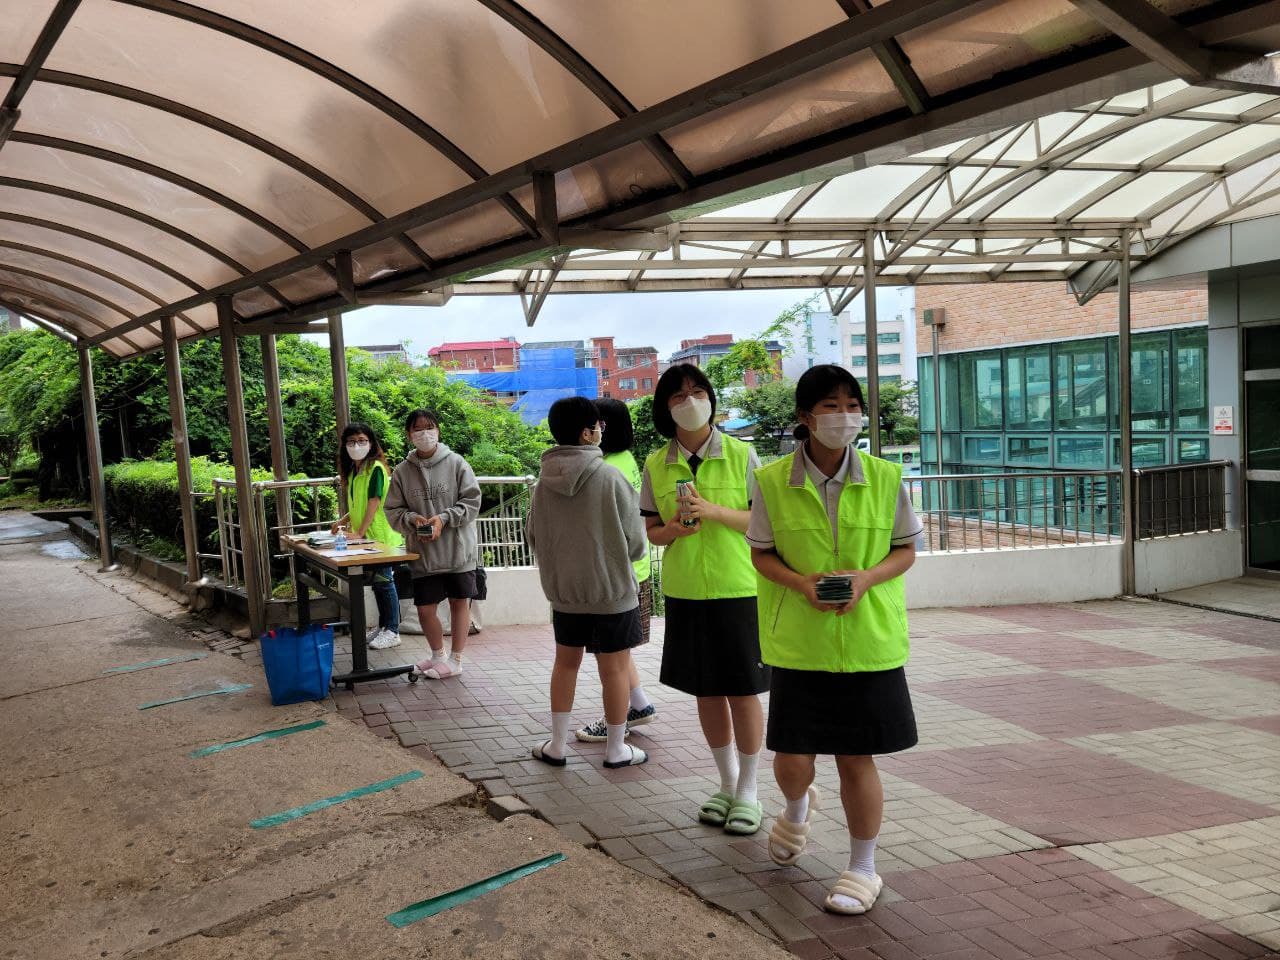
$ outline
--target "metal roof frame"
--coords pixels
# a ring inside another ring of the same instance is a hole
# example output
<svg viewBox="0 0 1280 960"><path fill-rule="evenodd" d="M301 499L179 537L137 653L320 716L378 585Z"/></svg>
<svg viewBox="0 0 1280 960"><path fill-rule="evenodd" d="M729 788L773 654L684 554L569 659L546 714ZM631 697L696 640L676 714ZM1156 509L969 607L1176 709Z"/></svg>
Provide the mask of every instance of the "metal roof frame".
<svg viewBox="0 0 1280 960"><path fill-rule="evenodd" d="M326 23L275 21L243 0L0 0L0 14L48 10L28 48L0 53L0 158L0 268L9 277L6 298L88 344L125 356L160 347L159 320L175 316L190 337L217 333L217 302L239 333L299 328L326 313L409 294L418 302L444 302L452 293L509 293L522 297L530 324L548 295L579 291L819 286L839 308L857 294L870 247L875 270L891 283L1072 279L1086 298L1109 282L1123 229L1135 232L1134 259L1152 256L1197 229L1196 206L1216 223L1272 201L1271 181L1242 183L1278 154L1257 146L1216 165L1187 162L1185 156L1245 127L1280 122L1270 105L1218 117L1220 136L1197 130L1138 163L1098 162L1086 156L1130 130L1234 98L1240 90L1279 92L1272 50L1280 48L1280 0L1175 0L1171 17L1143 0L1070 0L1074 7L1001 0L805 0L788 12L808 33L740 42L717 77L642 91L626 66L580 49L555 7L529 0L454 0L450 11L483 25L564 82L565 108L584 95L613 121L582 119L577 135L491 170L462 141L468 136L365 77L375 72L324 47ZM449 189L423 182L418 202L374 202L375 185L337 175L325 158L262 128L250 103L216 111L158 86L145 70L106 69L110 53L140 64L129 34L109 35L115 13L191 42L214 37L255 64L284 64L318 96L340 95L361 111L358 122L393 126L469 181ZM289 187L206 180L165 161L157 143L178 128L218 138L291 179ZM831 185L868 168L915 164L921 174L867 216L816 216ZM1111 174L1059 221L999 216L1002 207L1059 172ZM1168 199L1122 218L1089 216L1087 208L1132 188L1150 173L1197 175ZM1010 42L992 45L990 73L966 76L964 58L940 65L914 51L970 43L975 23L1005 31ZM300 190L348 226L301 231L283 222L279 193ZM849 117L839 111L847 75L876 64L887 82ZM715 206L756 200L786 190L775 215L761 219L710 216ZM103 142L87 124L117 113L134 123L125 149ZM82 133L56 112L62 97L88 97L105 115L82 117ZM1172 79L1194 85L1135 106L1128 94ZM793 103L833 122L806 125L786 112ZM113 253L113 269L91 263L85 243ZM47 285L97 305L72 311ZM615 185L629 167L648 169L620 194ZM185 294L157 289L155 270L181 284ZM1037 154L1015 157L1014 144L1034 135ZM173 196L194 198L190 211L157 206ZM1044 118L1065 115L1080 127L1049 130ZM1180 232L1160 229L1159 217L1181 213ZM1052 41L1037 49L1020 38L1037 30ZM145 237L162 235L171 248L152 251ZM115 300L127 292L147 302L131 308ZM14 149L26 163L5 164Z"/></svg>

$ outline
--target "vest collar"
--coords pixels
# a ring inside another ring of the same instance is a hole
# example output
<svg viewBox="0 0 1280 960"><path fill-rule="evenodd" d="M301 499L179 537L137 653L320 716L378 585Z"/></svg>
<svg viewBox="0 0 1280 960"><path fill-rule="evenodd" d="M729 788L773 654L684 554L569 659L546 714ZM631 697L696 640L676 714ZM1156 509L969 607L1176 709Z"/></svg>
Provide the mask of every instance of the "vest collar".
<svg viewBox="0 0 1280 960"><path fill-rule="evenodd" d="M862 459L855 447L849 446L846 451L846 458L841 469L844 474L844 484L867 485ZM797 449L793 460L789 484L793 487L803 487L812 464L807 455L806 444L802 443Z"/></svg>
<svg viewBox="0 0 1280 960"><path fill-rule="evenodd" d="M723 448L723 434L717 428L713 427L708 441L706 445L706 452L703 460L723 458ZM681 446L678 440L673 437L668 444L665 461L667 465L676 465L681 458Z"/></svg>

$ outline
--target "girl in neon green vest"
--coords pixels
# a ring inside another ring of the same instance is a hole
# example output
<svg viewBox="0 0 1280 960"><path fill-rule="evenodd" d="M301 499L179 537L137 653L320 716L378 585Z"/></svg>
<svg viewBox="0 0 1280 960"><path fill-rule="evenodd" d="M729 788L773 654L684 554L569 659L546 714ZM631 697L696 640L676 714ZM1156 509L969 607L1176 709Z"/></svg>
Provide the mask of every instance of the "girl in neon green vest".
<svg viewBox="0 0 1280 960"><path fill-rule="evenodd" d="M338 469L346 494L349 512L332 526L335 533L340 526L348 527L351 537L359 539L369 538L391 547L403 547L403 537L390 526L383 508L389 482L390 471L375 431L365 423L351 423L342 432L338 456ZM394 578L394 569L383 567L374 573L371 584L379 612L378 627L370 629L366 638L367 645L373 649L385 649L399 645L400 604Z"/></svg>
<svg viewBox="0 0 1280 960"><path fill-rule="evenodd" d="M659 433L672 439L645 459L640 500L650 542L664 549L660 581L667 604L661 682L696 697L700 722L720 775L720 788L700 806L699 821L747 836L759 830L762 813L757 797L756 774L763 732L763 713L758 695L768 688L768 670L761 661L756 610L756 579L745 538L752 493L752 474L759 461L750 445L714 429L715 393L704 373L692 364L679 364L666 371L658 381L653 402L654 425ZM685 498L677 500L677 483L689 483Z"/></svg>
<svg viewBox="0 0 1280 960"><path fill-rule="evenodd" d="M864 405L859 384L849 372L832 364L806 370L796 386L799 449L757 472L758 488L747 536L758 577L762 656L772 669L767 745L775 752L774 773L788 804L770 832L769 851L778 864L792 865L804 849L817 796L813 785L816 754L835 756L851 843L850 863L825 900L826 910L844 914L862 914L873 905L883 885L875 870L874 853L883 813L883 791L873 756L914 747L918 737L904 670L908 652L903 575L915 560L915 539L922 531L901 481L901 467L858 451L854 445L862 423ZM848 599L835 599L829 586L818 587L827 575L852 577Z"/></svg>

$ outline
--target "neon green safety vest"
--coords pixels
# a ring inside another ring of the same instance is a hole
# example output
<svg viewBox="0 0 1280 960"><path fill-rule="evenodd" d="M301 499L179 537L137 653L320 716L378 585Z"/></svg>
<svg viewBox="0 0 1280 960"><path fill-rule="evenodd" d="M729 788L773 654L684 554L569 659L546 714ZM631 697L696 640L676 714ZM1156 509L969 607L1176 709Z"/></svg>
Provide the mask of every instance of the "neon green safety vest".
<svg viewBox="0 0 1280 960"><path fill-rule="evenodd" d="M374 518L367 529L366 536L388 546L403 547L404 543L403 537L390 526L385 514L384 507L388 482L388 472L386 466L380 461L375 460L371 468L357 470L350 476L348 492L350 528L354 530L359 528L363 522L369 498L368 493L371 479L375 472L382 472L384 493Z"/></svg>
<svg viewBox="0 0 1280 960"><path fill-rule="evenodd" d="M639 490L641 486L641 473L633 455L629 450L625 450L605 455L604 462L618 469L635 489ZM638 583L643 583L651 578L651 558L647 542L644 557L632 563Z"/></svg>
<svg viewBox="0 0 1280 960"><path fill-rule="evenodd" d="M868 569L883 560L889 552L901 480L902 467L857 451L862 463L864 482L846 482L839 503L839 551L835 549L828 512L797 451L756 471L759 495L763 497L774 532L775 550L788 567L803 575L836 571ZM762 655L766 664L791 669L839 673L880 671L898 668L908 660L909 648L903 577L871 587L851 613L842 616L814 609L803 595L759 576L758 605Z"/></svg>
<svg viewBox="0 0 1280 960"><path fill-rule="evenodd" d="M757 594L756 575L750 559L750 550L742 533L714 521L703 520L698 534L678 539L665 548L662 559L662 590L664 595L679 599L718 599L751 597ZM652 452L645 462L661 520L668 523L678 512L676 485L679 480L692 481L701 498L735 510L747 510L749 506L746 480L749 448L742 440L719 433L700 465L696 481L676 440Z"/></svg>

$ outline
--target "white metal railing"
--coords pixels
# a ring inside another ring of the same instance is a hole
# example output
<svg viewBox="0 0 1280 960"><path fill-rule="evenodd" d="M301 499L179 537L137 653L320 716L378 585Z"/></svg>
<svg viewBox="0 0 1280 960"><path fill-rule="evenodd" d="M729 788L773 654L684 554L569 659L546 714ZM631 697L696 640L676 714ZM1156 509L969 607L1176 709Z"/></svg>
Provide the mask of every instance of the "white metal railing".
<svg viewBox="0 0 1280 960"><path fill-rule="evenodd" d="M996 473L912 476L903 478L924 528L920 544L921 552L982 551L1111 542L1121 538L1121 502L1118 471L1059 471L1039 473Z"/></svg>
<svg viewBox="0 0 1280 960"><path fill-rule="evenodd" d="M527 542L525 530L531 495L537 479L533 476L517 477L486 477L476 478L482 487L496 488L499 503L482 512L477 522L480 557L482 564L488 568L522 567L535 565L533 553Z"/></svg>

